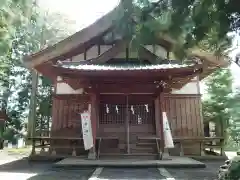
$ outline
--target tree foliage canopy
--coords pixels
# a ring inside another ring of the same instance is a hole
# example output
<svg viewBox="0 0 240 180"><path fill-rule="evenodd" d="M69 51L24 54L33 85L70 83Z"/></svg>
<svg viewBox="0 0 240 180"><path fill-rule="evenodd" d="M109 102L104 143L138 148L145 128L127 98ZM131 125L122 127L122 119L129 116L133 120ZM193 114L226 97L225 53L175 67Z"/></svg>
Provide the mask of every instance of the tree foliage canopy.
<svg viewBox="0 0 240 180"><path fill-rule="evenodd" d="M122 2L126 15L121 18L122 21L121 25L125 31L132 35L133 39L132 40L137 42L134 44L140 44L149 39L155 40L166 34L178 42L177 43L173 50L174 55L179 58L184 58L186 54L186 50L190 48L196 47L217 53L222 53L229 48L232 38L227 36L227 32L238 31L240 26L239 16L238 0L183 0L185 1L174 0L122 0Z"/></svg>
<svg viewBox="0 0 240 180"><path fill-rule="evenodd" d="M5 139L14 140L16 134L21 134L27 119L29 109L29 105L32 76L29 70L23 67L21 60L24 55L38 51L45 45L52 45L74 32L70 29L71 23L66 26L67 21L59 14L51 14L43 11L37 6L33 0L2 0L0 6L0 21L1 27L0 44L0 106L7 110L8 117L6 130L4 134ZM40 122L50 120L51 102L51 93L52 87L50 81L46 78L40 77L39 84L39 91L37 97L37 120L38 118L37 126L39 126Z"/></svg>

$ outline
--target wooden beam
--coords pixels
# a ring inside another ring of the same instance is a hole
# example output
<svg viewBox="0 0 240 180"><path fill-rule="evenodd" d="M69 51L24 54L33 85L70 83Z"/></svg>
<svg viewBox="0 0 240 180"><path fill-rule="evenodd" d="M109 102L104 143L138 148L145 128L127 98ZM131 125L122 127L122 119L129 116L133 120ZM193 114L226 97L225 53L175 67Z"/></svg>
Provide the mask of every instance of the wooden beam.
<svg viewBox="0 0 240 180"><path fill-rule="evenodd" d="M116 44L111 48L102 54L95 58L88 60L80 62L80 64L100 64L104 63L113 58L119 53L123 51L124 51L126 44L127 43L123 40L121 41Z"/></svg>
<svg viewBox="0 0 240 180"><path fill-rule="evenodd" d="M91 157L95 159L96 157L96 151L95 147L96 143L96 137L97 133L96 135L97 127L97 106L96 108L97 104L97 98L96 93L92 93L94 94L90 94L91 104L90 102L91 106L91 121L92 129L93 143L93 147L90 151L89 153L93 154L89 156L91 156Z"/></svg>
<svg viewBox="0 0 240 180"><path fill-rule="evenodd" d="M65 100L67 99L71 101L71 103L77 102L81 102L88 103L91 101L90 96L87 94L53 94L53 99Z"/></svg>
<svg viewBox="0 0 240 180"><path fill-rule="evenodd" d="M35 68L38 72L44 76L48 77L50 80L54 82L57 77L57 71L55 71L55 68L51 65L54 65L50 62L48 63L44 63L40 65L39 65Z"/></svg>
<svg viewBox="0 0 240 180"><path fill-rule="evenodd" d="M175 80L174 78L172 84L171 82L171 87L176 89L180 89L181 88L188 83L191 82L192 78L193 78L199 74L202 70L198 70L200 71L196 71L196 72L185 77L180 80L177 80L180 82L174 82Z"/></svg>
<svg viewBox="0 0 240 180"><path fill-rule="evenodd" d="M89 80L85 79L79 79L73 78L63 77L63 81L73 88L75 90L82 88L89 87L91 86L91 84Z"/></svg>
<svg viewBox="0 0 240 180"><path fill-rule="evenodd" d="M146 47L141 46L139 50L140 59L141 58L148 60L151 64L157 64L158 62L157 60L161 58L150 51L145 48Z"/></svg>
<svg viewBox="0 0 240 180"><path fill-rule="evenodd" d="M156 90L156 86L153 84L120 84L116 83L112 84L104 84L102 83L97 85L99 86L96 89L92 88L86 88L86 92L89 93L94 93L92 92L96 91L100 93L124 93L122 94L129 93L137 93L150 94L154 94L154 93Z"/></svg>

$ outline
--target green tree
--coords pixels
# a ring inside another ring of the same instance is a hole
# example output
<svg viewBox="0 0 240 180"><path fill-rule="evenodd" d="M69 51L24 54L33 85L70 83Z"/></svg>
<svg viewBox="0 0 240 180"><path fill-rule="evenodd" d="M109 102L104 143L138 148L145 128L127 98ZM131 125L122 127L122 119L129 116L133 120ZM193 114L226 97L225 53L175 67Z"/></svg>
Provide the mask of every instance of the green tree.
<svg viewBox="0 0 240 180"><path fill-rule="evenodd" d="M238 88L237 88L234 93L233 98L233 103L231 105L231 113L230 130L230 139L231 141L232 139L233 143L232 147L235 148L235 149L240 147L240 100L239 102L240 96L240 89Z"/></svg>
<svg viewBox="0 0 240 180"><path fill-rule="evenodd" d="M30 15L31 11L32 0L1 0L0 7L0 18L1 16L0 23L0 56L4 56L9 50L11 47L12 36L14 35L15 31L15 27L27 22Z"/></svg>
<svg viewBox="0 0 240 180"><path fill-rule="evenodd" d="M172 56L183 60L186 56L188 49L197 47L198 49L204 47L205 50L210 50L216 53L223 53L222 46L230 46L232 37L228 38L227 33L238 30L239 26L239 10L236 0L221 0L217 1L213 0L187 0L183 1L175 0L160 0L156 1L148 0L121 0L124 10L119 17L121 22L119 26L121 27L119 31L129 34L133 45L136 46L143 44L150 40L157 43L158 38L167 36L174 41L175 44L172 50Z"/></svg>
<svg viewBox="0 0 240 180"><path fill-rule="evenodd" d="M43 47L43 41L45 45L51 45L64 38L73 32L70 28L72 24L65 20L61 20L64 18L59 14L50 14L41 10L33 2L29 0L27 6L32 8L29 16L20 23L9 25L9 28L13 29L14 33L7 31L8 35L10 38L6 40L9 44L8 49L1 57L0 66L0 89L1 105L8 110L7 111L9 118L6 125L6 130L4 134L5 139L12 140L12 141L19 135L23 128L28 115L31 85L32 77L31 72L22 65L21 60L24 55L38 51ZM38 99L37 103L38 117L46 116L50 117L51 99L51 83L45 78L41 78L39 85L39 91L37 99ZM27 8L19 6L20 10L27 11ZM42 102L48 102L49 106L45 106ZM17 17L21 19L22 15ZM65 27L68 22L68 28Z"/></svg>
<svg viewBox="0 0 240 180"><path fill-rule="evenodd" d="M206 81L207 91L207 96L205 100L203 102L203 109L204 121L210 122L215 122L217 126L218 134L219 135L223 135L226 140L227 136L227 131L229 127L229 122L231 118L231 111L233 99L232 96L232 77L231 72L229 68L222 68L224 69L219 69L215 71L212 75L208 77Z"/></svg>
<svg viewBox="0 0 240 180"><path fill-rule="evenodd" d="M15 34L18 29L32 19L31 12L31 7L34 3L30 0L2 0L0 6L0 35L0 91L0 98L1 96L0 103L1 109L7 109L8 116L12 116L12 118L9 118L6 124L9 127L15 126L15 128L12 128L12 132L19 128L20 124L18 121L11 121L16 117L16 113L9 111L9 98L11 94L11 89L13 82L11 76L13 75L12 70L14 67L15 62L13 57L14 51L14 44Z"/></svg>

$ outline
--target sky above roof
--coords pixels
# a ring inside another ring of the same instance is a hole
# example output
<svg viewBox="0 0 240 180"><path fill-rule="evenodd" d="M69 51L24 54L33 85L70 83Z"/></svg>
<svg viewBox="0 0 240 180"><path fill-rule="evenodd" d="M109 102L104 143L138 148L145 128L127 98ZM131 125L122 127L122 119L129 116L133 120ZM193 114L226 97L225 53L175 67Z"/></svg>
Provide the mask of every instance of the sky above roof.
<svg viewBox="0 0 240 180"><path fill-rule="evenodd" d="M77 31L91 24L102 16L110 11L115 7L116 7L119 2L119 0L38 0L38 2L39 6L51 12L56 12L60 13L64 15L71 21L75 21L76 32Z"/></svg>
<svg viewBox="0 0 240 180"><path fill-rule="evenodd" d="M38 0L38 3L40 7L51 12L55 12L63 14L68 19L72 22L74 22L74 28L78 31L91 24L98 19L114 8L118 4L120 0ZM232 72L234 77L234 85L236 88L236 86L240 87L240 74L240 69L237 65L233 64L231 67ZM236 53L240 51L238 47L238 42L240 39L239 37L234 40L233 46L236 48L230 55L233 59L234 58Z"/></svg>

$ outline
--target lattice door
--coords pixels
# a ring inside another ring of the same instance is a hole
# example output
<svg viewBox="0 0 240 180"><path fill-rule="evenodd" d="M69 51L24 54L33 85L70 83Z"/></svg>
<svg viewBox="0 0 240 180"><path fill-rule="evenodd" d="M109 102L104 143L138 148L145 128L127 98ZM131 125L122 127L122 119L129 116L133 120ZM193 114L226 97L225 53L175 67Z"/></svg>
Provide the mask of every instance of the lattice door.
<svg viewBox="0 0 240 180"><path fill-rule="evenodd" d="M125 123L126 115L126 105L122 104L107 104L103 103L101 104L100 105L100 113L99 124L111 124L115 125L119 124L123 124Z"/></svg>
<svg viewBox="0 0 240 180"><path fill-rule="evenodd" d="M133 125L137 125L152 124L154 123L154 109L152 105L153 104L136 104L132 105L129 105L129 113L130 119L129 117L130 122L129 123Z"/></svg>

